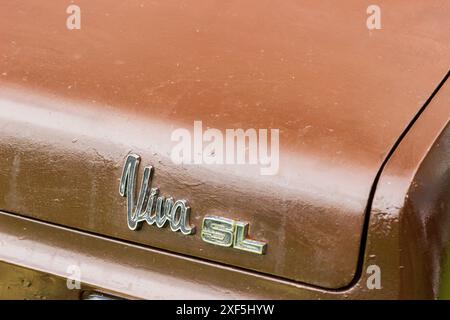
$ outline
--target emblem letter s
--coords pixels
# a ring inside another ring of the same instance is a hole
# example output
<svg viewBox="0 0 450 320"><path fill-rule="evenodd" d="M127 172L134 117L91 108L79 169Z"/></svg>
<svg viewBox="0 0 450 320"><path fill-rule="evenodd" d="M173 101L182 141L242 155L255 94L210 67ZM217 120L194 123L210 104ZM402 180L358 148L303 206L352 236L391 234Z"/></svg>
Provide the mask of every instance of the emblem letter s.
<svg viewBox="0 0 450 320"><path fill-rule="evenodd" d="M206 242L217 245L221 246L228 247L232 246L234 237L234 231L235 225L233 220L220 217L210 216L204 218L203 223L201 235L202 239Z"/></svg>

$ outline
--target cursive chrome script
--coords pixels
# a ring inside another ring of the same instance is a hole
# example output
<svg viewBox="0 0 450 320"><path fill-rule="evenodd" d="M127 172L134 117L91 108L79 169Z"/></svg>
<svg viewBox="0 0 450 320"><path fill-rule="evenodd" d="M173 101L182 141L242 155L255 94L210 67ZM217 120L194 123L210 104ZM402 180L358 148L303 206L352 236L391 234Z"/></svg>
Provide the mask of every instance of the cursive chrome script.
<svg viewBox="0 0 450 320"><path fill-rule="evenodd" d="M151 188L153 172L153 166L145 166L137 202L135 201L136 189L137 171L140 161L140 157L135 154L129 154L126 159L119 187L119 194L123 197L127 197L127 218L128 228L132 230L136 230L140 229L144 221L151 225L155 225L159 228L163 228L168 224L173 232L179 231L186 236L195 233L195 227L189 225L190 208L185 200L175 200L171 197L159 196L159 188Z"/></svg>

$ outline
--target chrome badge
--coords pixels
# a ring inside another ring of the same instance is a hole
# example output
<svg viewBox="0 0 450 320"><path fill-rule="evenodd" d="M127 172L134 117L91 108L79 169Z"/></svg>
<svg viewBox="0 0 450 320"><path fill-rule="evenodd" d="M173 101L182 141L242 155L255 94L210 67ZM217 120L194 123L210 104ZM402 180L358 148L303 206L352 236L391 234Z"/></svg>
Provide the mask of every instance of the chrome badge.
<svg viewBox="0 0 450 320"><path fill-rule="evenodd" d="M151 225L155 225L159 228L162 228L169 224L172 231L179 231L185 235L190 235L195 233L195 227L189 225L190 208L185 200L175 200L171 197L159 196L159 188L151 188L153 172L153 167L149 166L145 167L137 202L135 201L136 189L137 171L140 161L140 156L133 154L129 154L126 159L120 183L119 190L120 195L127 198L127 218L128 228L132 230L136 230L140 229L144 221Z"/></svg>
<svg viewBox="0 0 450 320"><path fill-rule="evenodd" d="M266 250L267 245L265 242L249 239L248 238L248 228L250 224L234 220L216 216L206 216L203 221L201 236L203 241L216 245L226 247L232 247L241 250L258 254L264 254Z"/></svg>

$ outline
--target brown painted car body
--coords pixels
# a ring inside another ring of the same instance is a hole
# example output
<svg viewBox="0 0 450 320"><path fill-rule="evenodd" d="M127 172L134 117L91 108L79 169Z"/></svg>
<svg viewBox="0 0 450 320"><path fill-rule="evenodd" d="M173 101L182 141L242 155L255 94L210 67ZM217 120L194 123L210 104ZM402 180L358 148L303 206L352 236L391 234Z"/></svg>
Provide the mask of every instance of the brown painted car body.
<svg viewBox="0 0 450 320"><path fill-rule="evenodd" d="M67 4L51 2L5 1L0 6L0 258L5 267L32 269L37 283L43 277L65 278L68 265L81 265L83 287L125 297L156 298L437 298L442 264L450 229L449 207L450 87L444 80L450 66L450 4L436 1L378 1L383 10L383 29L370 31L365 27L367 4L359 2L307 1L262 2L258 1L76 1L82 12L81 30L66 29ZM142 164L155 167L154 182L164 194L190 201L191 223L199 228L205 215L216 215L249 222L251 236L268 244L265 256L214 246L201 240L198 232L191 237L146 225L138 232L126 228L126 200L117 194L124 158L131 152L140 154ZM182 127L192 129L194 120L201 120L204 126L224 130L228 128L280 128L280 162L278 175L263 176L245 166L175 165L170 158L172 130ZM24 292L25 297L74 297L73 292L65 292L58 279L53 290ZM382 290L367 289L367 269L372 264L382 269ZM0 285L0 297L16 297L20 293L8 294L10 285Z"/></svg>

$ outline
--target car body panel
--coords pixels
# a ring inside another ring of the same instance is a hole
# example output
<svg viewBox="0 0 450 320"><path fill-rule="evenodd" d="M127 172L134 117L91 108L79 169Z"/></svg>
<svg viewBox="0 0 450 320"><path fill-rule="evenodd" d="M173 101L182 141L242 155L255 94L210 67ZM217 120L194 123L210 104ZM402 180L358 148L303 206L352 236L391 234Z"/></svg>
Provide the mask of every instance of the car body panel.
<svg viewBox="0 0 450 320"><path fill-rule="evenodd" d="M328 290L312 287L250 271L185 256L71 229L0 211L0 261L8 261L10 270L5 264L0 266L18 279L10 285L21 288L23 280L44 281L47 285L39 285L39 291L30 286L17 291L22 298L54 297L47 290L53 287L53 293L66 298L73 298L80 294L78 290L63 292L59 283L70 275L67 270L68 266L75 265L81 267L82 290L93 290L125 298L170 299L238 299L412 299L436 297L438 282L435 275L449 271L427 266L429 262L444 257L445 246L449 243L448 231L450 227L449 216L450 201L448 197L441 199L432 211L421 212L421 208L429 206L430 201L418 201L412 206L408 204L410 198L422 200L429 193L421 187L421 176L432 178L439 177L438 184L431 183L438 198L448 193L449 163L440 161L448 154L450 148L448 110L450 91L448 85L440 91L423 112L397 147L379 176L367 225L367 237L356 281L347 288L339 290ZM365 271L373 264L379 265L382 271L382 288L378 290L369 289L367 284L370 274ZM405 223L405 221L420 217L425 213L434 221L429 224ZM407 242L415 246L417 250L403 250ZM422 238L425 233L433 233L442 237ZM11 297L4 289L0 297ZM52 286L45 279L54 278ZM424 255L417 260L416 254ZM430 253L435 257L430 260Z"/></svg>
<svg viewBox="0 0 450 320"><path fill-rule="evenodd" d="M373 184L388 154L447 72L449 64L450 34L445 28L449 7L448 3L421 1L392 3L381 0L386 28L378 32L365 29L365 5L353 0L338 7L331 1L286 1L282 3L198 1L194 5L181 1L78 1L83 13L82 29L72 32L65 28L65 5L43 0L35 5L25 1L1 3L0 30L0 153L0 210L132 244L181 255L180 259L198 259L212 268L235 268L247 276L243 269L266 280L273 276L287 286L285 297L302 296L295 288L308 284L321 289L347 288L357 281L366 212ZM117 192L124 158L131 152L140 154L143 163L155 166L154 182L164 194L187 199L192 209L191 223L199 227L206 213L249 222L252 237L268 242L267 254L261 256L213 246L202 241L198 234L189 237L148 226L137 232L130 231L126 224L126 202ZM241 166L176 165L170 161L171 132L180 127L191 129L194 120L202 120L206 128L280 128L280 170L276 176L261 176L255 167ZM427 135L423 139L430 147L436 137ZM153 297L144 291L134 296Z"/></svg>

